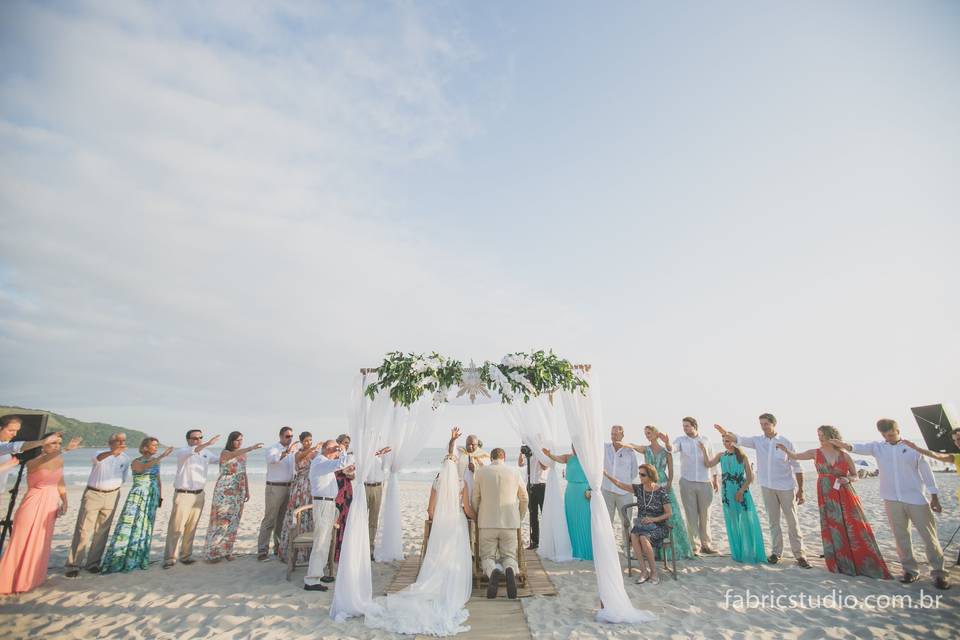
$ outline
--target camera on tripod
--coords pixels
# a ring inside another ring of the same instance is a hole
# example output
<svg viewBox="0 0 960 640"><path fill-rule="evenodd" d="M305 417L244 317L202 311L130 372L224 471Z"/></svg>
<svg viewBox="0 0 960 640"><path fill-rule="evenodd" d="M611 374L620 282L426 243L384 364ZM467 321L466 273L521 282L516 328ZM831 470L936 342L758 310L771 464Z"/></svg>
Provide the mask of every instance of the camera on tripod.
<svg viewBox="0 0 960 640"><path fill-rule="evenodd" d="M524 444L524 445L521 446L520 450L521 454L528 458L528 459L532 457L533 453L532 449L528 446Z"/></svg>

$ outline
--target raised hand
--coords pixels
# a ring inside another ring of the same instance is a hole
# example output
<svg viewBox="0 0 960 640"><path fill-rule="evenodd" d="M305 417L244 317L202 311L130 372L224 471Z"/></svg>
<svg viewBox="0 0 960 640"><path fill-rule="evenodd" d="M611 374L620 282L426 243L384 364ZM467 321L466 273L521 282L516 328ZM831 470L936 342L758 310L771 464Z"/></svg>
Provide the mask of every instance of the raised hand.
<svg viewBox="0 0 960 640"><path fill-rule="evenodd" d="M260 442L249 447L249 450L253 451L261 448L264 447L264 443Z"/></svg>
<svg viewBox="0 0 960 640"><path fill-rule="evenodd" d="M75 449L79 447L82 441L82 437L73 437L69 442L65 448L66 451L70 451Z"/></svg>
<svg viewBox="0 0 960 640"><path fill-rule="evenodd" d="M724 427L719 424L715 424L712 426L722 435L726 435L727 431Z"/></svg>
<svg viewBox="0 0 960 640"><path fill-rule="evenodd" d="M379 450L375 453L375 456L381 456L386 454L393 450L389 446L383 448Z"/></svg>
<svg viewBox="0 0 960 640"><path fill-rule="evenodd" d="M551 456L551 453L549 449L545 447L541 449L544 454L545 455L549 457Z"/></svg>
<svg viewBox="0 0 960 640"><path fill-rule="evenodd" d="M901 442L905 445L915 450L919 449L917 445L911 441L910 440L902 439Z"/></svg>
<svg viewBox="0 0 960 640"><path fill-rule="evenodd" d="M847 444L840 439L833 438L828 440L829 443L838 449L847 449Z"/></svg>
<svg viewBox="0 0 960 640"><path fill-rule="evenodd" d="M451 429L450 436L450 440L455 441L461 437L462 433L459 427L455 426Z"/></svg>
<svg viewBox="0 0 960 640"><path fill-rule="evenodd" d="M51 444L55 442L59 442L62 441L63 433L61 432L55 432L45 437L44 437L42 441L43 445Z"/></svg>
<svg viewBox="0 0 960 640"><path fill-rule="evenodd" d="M215 435L208 440L207 445L208 446L212 445L215 443L219 440L221 436L219 435Z"/></svg>
<svg viewBox="0 0 960 640"><path fill-rule="evenodd" d="M669 436L668 434L664 432L660 432L657 437L663 442L665 443L669 443Z"/></svg>
<svg viewBox="0 0 960 640"><path fill-rule="evenodd" d="M165 451L159 456L160 459L164 458L170 455L174 452L174 448L172 447L167 447Z"/></svg>

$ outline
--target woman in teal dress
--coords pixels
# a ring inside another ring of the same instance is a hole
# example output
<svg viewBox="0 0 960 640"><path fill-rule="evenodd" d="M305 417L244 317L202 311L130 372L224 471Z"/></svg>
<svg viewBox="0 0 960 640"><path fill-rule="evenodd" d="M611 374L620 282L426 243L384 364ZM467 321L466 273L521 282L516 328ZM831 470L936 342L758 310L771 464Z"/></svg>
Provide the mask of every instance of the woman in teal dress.
<svg viewBox="0 0 960 640"><path fill-rule="evenodd" d="M649 425L644 428L645 435L649 441L649 445L626 445L638 452L643 453L645 463L652 465L656 470L662 486L669 495L670 503L678 506L672 510L668 523L672 530L673 538L673 546L678 558L690 559L694 557L687 532L687 528L679 507L679 503L672 488L672 482L674 478L674 470L673 461L668 435L662 434L655 426ZM659 547L655 549L657 559L661 559L662 551Z"/></svg>
<svg viewBox="0 0 960 640"><path fill-rule="evenodd" d="M134 569L147 569L149 565L149 556L156 511L162 499L162 490L159 474L161 460L173 452L173 448L167 448L162 455L156 456L159 444L157 438L147 437L141 443L139 449L141 456L132 462L132 484L101 564L101 573L128 572Z"/></svg>
<svg viewBox="0 0 960 640"><path fill-rule="evenodd" d="M767 559L759 517L749 487L754 478L751 466L745 454L736 444L735 436L724 434L723 441L725 450L709 460L704 445L700 443L705 466L710 467L721 464L722 482L721 491L725 522L732 559L737 562L754 563L765 563Z"/></svg>
<svg viewBox="0 0 960 640"><path fill-rule="evenodd" d="M554 455L547 449L543 449L544 454L556 462L566 465L566 473L567 487L565 493L565 510L573 557L584 560L593 560L590 505L589 501L591 493L584 471L576 454L576 449L572 448L573 454Z"/></svg>

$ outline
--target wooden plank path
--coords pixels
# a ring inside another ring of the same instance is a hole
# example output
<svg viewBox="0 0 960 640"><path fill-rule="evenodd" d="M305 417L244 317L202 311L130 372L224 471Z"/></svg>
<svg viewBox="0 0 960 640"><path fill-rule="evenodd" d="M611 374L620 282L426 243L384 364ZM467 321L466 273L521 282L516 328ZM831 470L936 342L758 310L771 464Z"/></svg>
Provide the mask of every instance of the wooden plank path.
<svg viewBox="0 0 960 640"><path fill-rule="evenodd" d="M469 632L457 635L457 638L484 640L516 639L523 640L532 638L519 598L535 596L557 596L557 590L544 569L539 557L535 551L525 550L527 567L527 584L522 587L518 586L518 600L510 600L506 598L505 585L502 581L497 599L487 599L485 586L474 589L471 599L466 606L470 614L467 624L472 628ZM410 556L403 561L388 588L386 593L394 593L415 582L419 569L419 556ZM428 636L417 636L416 640L427 640Z"/></svg>

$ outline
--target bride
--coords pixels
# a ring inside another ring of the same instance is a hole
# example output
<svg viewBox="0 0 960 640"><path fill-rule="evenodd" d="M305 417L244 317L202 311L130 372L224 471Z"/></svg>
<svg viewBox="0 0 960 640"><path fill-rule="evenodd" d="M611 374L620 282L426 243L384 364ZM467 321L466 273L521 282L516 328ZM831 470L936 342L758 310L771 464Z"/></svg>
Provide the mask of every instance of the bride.
<svg viewBox="0 0 960 640"><path fill-rule="evenodd" d="M433 507L433 519L430 538L416 582L396 593L375 599L365 612L365 623L368 627L385 629L396 633L446 636L470 630L465 624L469 614L464 607L472 593L472 559L466 515L472 512L457 470L457 462L451 450L460 433L456 428L452 430L448 455L443 461L431 502Z"/></svg>

